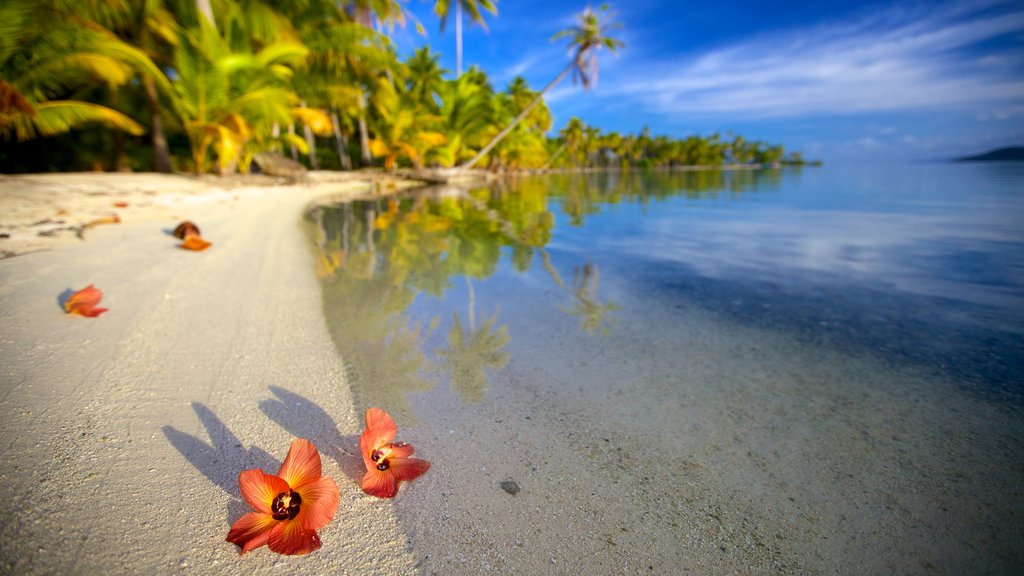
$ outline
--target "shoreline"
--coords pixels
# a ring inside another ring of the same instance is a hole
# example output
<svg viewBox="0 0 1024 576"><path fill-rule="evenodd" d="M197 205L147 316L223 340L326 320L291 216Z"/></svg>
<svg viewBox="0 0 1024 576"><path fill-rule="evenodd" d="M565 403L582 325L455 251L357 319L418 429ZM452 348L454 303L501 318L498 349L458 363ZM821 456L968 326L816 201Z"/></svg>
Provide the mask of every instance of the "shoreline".
<svg viewBox="0 0 1024 576"><path fill-rule="evenodd" d="M313 171L299 183L286 178L258 175L226 177L149 173L55 173L0 176L0 260L46 250L69 243L83 240L97 229L113 225L102 221L116 215L121 224L181 220L197 206L238 201L261 194L271 188L292 187L302 189L327 188L326 195L339 186L343 198L371 195L382 196L399 190L422 186L423 182L377 172L347 172Z"/></svg>
<svg viewBox="0 0 1024 576"><path fill-rule="evenodd" d="M89 228L83 241L65 231L42 237L40 250L0 261L0 314L6 333L0 344L4 375L0 392L0 432L5 440L0 486L6 493L24 495L17 515L0 528L4 573L209 573L247 575L279 572L282 567L323 574L413 573L416 561L395 512L395 503L365 496L359 487L362 465L356 445L362 426L345 373L326 328L312 254L301 216L308 203L325 194L375 193L367 183L316 183L306 186L215 186L176 176L75 174L17 178L37 185L38 198L21 201L32 189L11 187L12 177L4 178L4 223L30 220L45 211L66 210L66 222L85 222L114 202L128 202L119 223ZM309 438L321 452L325 475L333 477L341 489L341 505L333 522L320 532L324 548L307 557L287 557L261 550L243 557L225 538L231 523L248 510L238 491L237 473L252 467L275 472L294 437ZM66 315L58 303L60 293L92 283L102 290L107 314L90 319ZM182 219L194 220L213 247L199 254L180 250L168 231Z"/></svg>

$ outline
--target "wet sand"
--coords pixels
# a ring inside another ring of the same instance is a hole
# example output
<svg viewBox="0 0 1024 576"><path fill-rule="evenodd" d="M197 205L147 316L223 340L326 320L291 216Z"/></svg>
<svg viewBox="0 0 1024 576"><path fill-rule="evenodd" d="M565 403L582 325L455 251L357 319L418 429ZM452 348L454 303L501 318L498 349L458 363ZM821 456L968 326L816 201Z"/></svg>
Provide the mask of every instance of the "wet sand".
<svg viewBox="0 0 1024 576"><path fill-rule="evenodd" d="M677 305L653 297L634 302L607 279L608 297L622 307L611 337L576 335L578 319L513 304L531 289L508 281L476 286L476 312L486 317L498 309L511 334L508 366L492 373L484 402L466 403L443 382L426 393L411 394L412 433L439 465L397 509L430 573L565 574L1014 574L1024 563L1024 422L1019 406L993 401L964 390L934 372L827 345L809 345L794 335L731 323L692 304Z"/></svg>

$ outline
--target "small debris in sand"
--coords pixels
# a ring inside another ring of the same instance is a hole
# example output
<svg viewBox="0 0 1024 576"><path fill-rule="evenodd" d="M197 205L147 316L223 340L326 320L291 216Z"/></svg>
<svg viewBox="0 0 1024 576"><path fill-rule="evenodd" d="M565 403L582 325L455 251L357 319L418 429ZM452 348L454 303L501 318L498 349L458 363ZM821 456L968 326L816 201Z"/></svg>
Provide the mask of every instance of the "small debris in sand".
<svg viewBox="0 0 1024 576"><path fill-rule="evenodd" d="M503 481L499 484L503 490L509 494L515 496L520 490L518 483L511 479L509 480Z"/></svg>
<svg viewBox="0 0 1024 576"><path fill-rule="evenodd" d="M173 231L173 236L180 239L184 239L189 236L201 236L199 228L192 222L187 220L180 223Z"/></svg>
<svg viewBox="0 0 1024 576"><path fill-rule="evenodd" d="M84 234L87 229L106 224L116 224L121 222L120 218L116 213L108 216L102 217L84 224L78 228L77 233L78 237L84 240Z"/></svg>

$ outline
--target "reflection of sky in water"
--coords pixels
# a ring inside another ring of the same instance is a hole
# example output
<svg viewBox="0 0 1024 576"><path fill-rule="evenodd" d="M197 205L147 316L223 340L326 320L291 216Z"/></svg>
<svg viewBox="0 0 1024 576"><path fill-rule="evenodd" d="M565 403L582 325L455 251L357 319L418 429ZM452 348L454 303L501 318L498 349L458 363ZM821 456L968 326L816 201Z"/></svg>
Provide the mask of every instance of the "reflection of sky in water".
<svg viewBox="0 0 1024 576"><path fill-rule="evenodd" d="M726 320L792 334L813 345L836 345L939 368L965 384L998 390L1019 389L1024 365L1024 218L1024 165L930 165L901 167L833 167L780 172L556 176L513 184L505 190L442 198L425 197L363 203L336 210L322 222L321 248L331 262L325 307L335 340L359 381L393 383L396 390L430 389L416 375L420 368L437 368L464 399L483 397L488 372L504 367L509 339L522 349L524 338L560 341L582 334L615 334L616 328L643 325L647 309L691 305L714 313ZM651 334L652 339L673 339L673 334Z"/></svg>
<svg viewBox="0 0 1024 576"><path fill-rule="evenodd" d="M552 251L576 255L600 254L608 277L616 266L652 297L682 298L728 314L738 320L798 329L815 338L821 333L844 334L857 343L890 350L930 364L942 363L970 381L998 381L1002 385L1019 383L1024 344L1024 165L931 165L891 168L828 168L800 171L766 192L757 186L737 196L691 199L675 196L653 207L618 206L589 220L583 229L562 227L551 243Z"/></svg>
<svg viewBox="0 0 1024 576"><path fill-rule="evenodd" d="M1019 301L1024 279L1024 262L1019 261L1024 245L1003 233L980 225L973 229L958 227L958 219L950 217L893 215L828 211L809 212L770 208L741 219L712 217L675 219L651 218L644 233L622 240L615 249L651 260L687 266L696 274L718 279L777 281L799 291L801 282L853 282L878 288L932 297L943 297L973 303L1008 307Z"/></svg>
<svg viewBox="0 0 1024 576"><path fill-rule="evenodd" d="M1022 362L1020 199L1007 179L978 166L927 166L891 172L830 168L755 174L549 176L460 196L383 198L311 212L325 315L358 406L386 408L436 468L400 495L397 509L417 554L442 574L509 557L497 571L540 557L531 572L550 570L549 557L596 574L617 570L622 559L645 555L640 572L673 573L691 557L684 543L720 542L724 526L740 527L726 552L756 542L775 558L787 558L790 550L822 550L829 567L802 571L831 573L873 557L908 559L905 568L867 569L870 573L902 573L921 567L916 555L929 546L964 554L963 567L990 558L1015 562L1018 497L1020 449L1018 419ZM445 539L455 525L475 535L466 547ZM592 535L626 533L638 534L622 546ZM979 389L1011 403L977 401ZM522 491L509 496L498 483L515 481ZM564 534L583 534L574 546L564 546ZM880 534L894 546L878 555ZM758 570L745 561L732 571Z"/></svg>

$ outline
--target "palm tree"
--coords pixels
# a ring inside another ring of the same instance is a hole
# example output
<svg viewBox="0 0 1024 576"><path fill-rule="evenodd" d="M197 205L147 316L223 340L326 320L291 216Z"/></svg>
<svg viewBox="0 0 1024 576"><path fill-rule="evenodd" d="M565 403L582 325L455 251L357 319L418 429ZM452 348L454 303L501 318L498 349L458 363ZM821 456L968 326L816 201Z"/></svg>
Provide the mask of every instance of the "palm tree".
<svg viewBox="0 0 1024 576"><path fill-rule="evenodd" d="M123 113L109 107L90 102L64 98L83 87L104 82L111 87L125 85L138 75L152 77L166 92L171 91L167 79L143 52L117 38L113 32L89 17L87 11L57 2L36 2L12 0L0 7L0 137L12 135L19 141L65 133L93 122L136 135L144 133L144 127Z"/></svg>
<svg viewBox="0 0 1024 576"><path fill-rule="evenodd" d="M438 160L442 166L450 167L472 156L489 135L487 131L493 126L494 111L493 90L481 71L475 67L458 79L445 82L441 87L440 96L441 102L440 113L447 142L439 150Z"/></svg>
<svg viewBox="0 0 1024 576"><path fill-rule="evenodd" d="M437 99L445 82L444 76L448 71L442 68L439 63L440 55L436 53L432 53L428 45L417 50L406 62L409 71L408 90L414 99L436 113L438 109Z"/></svg>
<svg viewBox="0 0 1024 576"><path fill-rule="evenodd" d="M607 5L602 5L597 13L589 6L578 17L578 24L555 35L553 39L571 37L570 50L575 52L569 63L504 130L499 133L472 159L459 168L468 169L475 165L522 120L528 115L533 108L542 100L543 96L572 71L574 79L580 81L586 90L592 83L596 83L598 70L597 53L603 47L613 51L624 46L622 42L606 35L606 31L620 26L609 21L611 15ZM599 12L604 14L603 20Z"/></svg>
<svg viewBox="0 0 1024 576"><path fill-rule="evenodd" d="M462 14L464 10L469 13L472 21L478 23L486 30L487 28L479 9L483 8L493 15L497 15L496 0L455 0L456 18L457 62L456 78L461 77L462 73ZM441 29L443 33L452 5L452 0L437 0L435 7L435 13L441 20Z"/></svg>
<svg viewBox="0 0 1024 576"><path fill-rule="evenodd" d="M323 113L297 106L299 99L289 85L295 69L303 64L310 50L298 42L274 42L256 50L239 42L236 51L231 48L227 40L216 33L205 19L200 19L200 30L191 30L183 36L183 42L175 49L174 62L178 77L175 83L182 105L181 116L192 148L194 168L198 174L205 171L208 150L212 145L218 159L217 167L220 173L230 173L240 166L245 171L253 154L269 146L264 137L270 132L273 124L290 124L296 119L322 133L330 134L330 119ZM306 142L290 133L285 139L308 154Z"/></svg>
<svg viewBox="0 0 1024 576"><path fill-rule="evenodd" d="M408 158L414 168L422 168L424 156L430 153L434 149L445 142L445 135L425 129L421 122L430 122L435 118L416 114L410 110L404 109L398 111L387 126L382 130L378 131L377 136L370 141L370 148L373 155L384 158L384 169L393 170L397 165L397 161L403 157Z"/></svg>
<svg viewBox="0 0 1024 576"><path fill-rule="evenodd" d="M541 167L548 158L546 131L550 130L552 121L550 111L545 104L539 103L530 113L491 153L490 164L512 169L520 167ZM517 75L504 92L497 95L494 121L488 133L488 140L497 132L499 126L504 126L528 106L536 96L536 92L532 91L523 77Z"/></svg>

